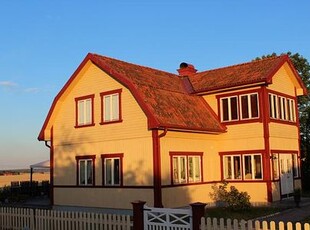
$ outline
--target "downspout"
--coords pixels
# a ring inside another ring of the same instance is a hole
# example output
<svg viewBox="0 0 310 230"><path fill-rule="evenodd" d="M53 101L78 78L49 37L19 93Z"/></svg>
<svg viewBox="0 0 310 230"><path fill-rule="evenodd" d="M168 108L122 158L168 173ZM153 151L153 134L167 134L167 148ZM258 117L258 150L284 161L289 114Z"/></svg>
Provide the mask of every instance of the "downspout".
<svg viewBox="0 0 310 230"><path fill-rule="evenodd" d="M165 128L163 133L159 134L158 133L158 129L156 129L152 130L153 150L153 174L154 194L154 207L163 207L162 200L162 196L161 177L161 161L160 142L160 138L164 137L167 133L167 128Z"/></svg>
<svg viewBox="0 0 310 230"><path fill-rule="evenodd" d="M45 141L45 146L49 148L50 150L50 189L49 193L51 194L49 194L50 200L50 205L52 205L54 204L53 187L54 183L53 182L53 176L54 172L53 167L54 152L52 151L54 151L52 145L53 147L53 126L51 129L51 142L50 140L51 144L49 146L48 141Z"/></svg>

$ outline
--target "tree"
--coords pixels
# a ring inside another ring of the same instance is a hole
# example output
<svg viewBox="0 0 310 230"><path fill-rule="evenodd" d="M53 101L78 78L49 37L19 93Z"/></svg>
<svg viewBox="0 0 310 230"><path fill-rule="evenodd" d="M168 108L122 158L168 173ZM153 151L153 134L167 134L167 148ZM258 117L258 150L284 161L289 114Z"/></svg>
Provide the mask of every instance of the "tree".
<svg viewBox="0 0 310 230"><path fill-rule="evenodd" d="M302 166L301 170L302 176L302 184L304 190L310 190L310 184L305 182L310 181L310 98L309 94L298 98L299 117L300 123L301 156L302 162ZM307 59L302 56L298 53L293 54L290 52L285 53L289 56L294 66L306 87L307 87L308 92L310 92L310 65ZM265 58L277 56L276 52L268 55L264 55L255 59L256 60L264 59Z"/></svg>

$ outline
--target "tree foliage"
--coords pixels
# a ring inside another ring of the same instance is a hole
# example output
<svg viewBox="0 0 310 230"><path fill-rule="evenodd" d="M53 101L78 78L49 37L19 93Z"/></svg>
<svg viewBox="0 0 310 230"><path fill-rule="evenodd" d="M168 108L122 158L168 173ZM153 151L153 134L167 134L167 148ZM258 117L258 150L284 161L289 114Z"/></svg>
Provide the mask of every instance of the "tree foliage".
<svg viewBox="0 0 310 230"><path fill-rule="evenodd" d="M301 150L302 168L301 172L302 172L303 185L303 189L310 190L310 184L305 182L310 180L310 98L309 93L307 95L299 97L298 100L299 114L301 142ZM302 56L298 53L293 54L290 52L285 53L289 56L294 66L307 89L310 93L310 65L307 59ZM276 52L268 55L264 55L261 57L256 58L256 60L264 59L265 58L277 56Z"/></svg>

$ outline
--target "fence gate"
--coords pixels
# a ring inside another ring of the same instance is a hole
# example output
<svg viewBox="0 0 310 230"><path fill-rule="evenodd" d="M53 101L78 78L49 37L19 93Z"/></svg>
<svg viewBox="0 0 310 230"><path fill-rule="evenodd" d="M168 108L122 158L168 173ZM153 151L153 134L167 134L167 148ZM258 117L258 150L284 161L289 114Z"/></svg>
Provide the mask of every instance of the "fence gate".
<svg viewBox="0 0 310 230"><path fill-rule="evenodd" d="M152 208L145 206L144 207L144 230L191 230L192 228L192 210L190 209L179 209L157 208Z"/></svg>

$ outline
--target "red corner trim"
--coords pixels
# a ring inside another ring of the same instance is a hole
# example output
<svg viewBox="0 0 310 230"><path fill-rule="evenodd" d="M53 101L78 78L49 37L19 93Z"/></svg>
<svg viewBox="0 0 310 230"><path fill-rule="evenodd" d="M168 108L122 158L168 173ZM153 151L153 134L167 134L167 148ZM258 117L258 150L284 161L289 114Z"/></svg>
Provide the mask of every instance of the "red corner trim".
<svg viewBox="0 0 310 230"><path fill-rule="evenodd" d="M50 119L53 112L55 108L58 101L63 94L82 69L90 58L91 54L88 54L69 79L65 84L61 90L54 99L51 107L45 120L41 130L38 137L38 140L41 141L45 140L44 132Z"/></svg>

